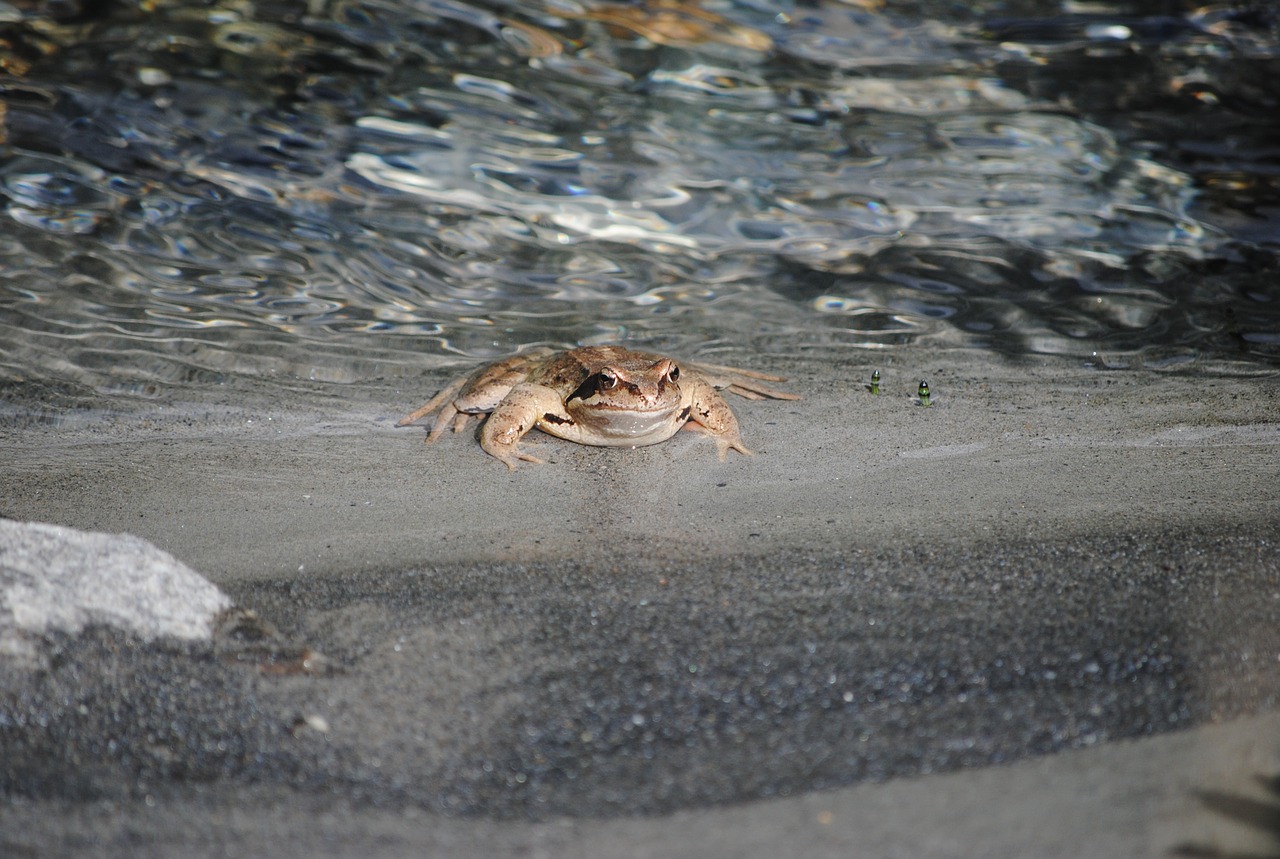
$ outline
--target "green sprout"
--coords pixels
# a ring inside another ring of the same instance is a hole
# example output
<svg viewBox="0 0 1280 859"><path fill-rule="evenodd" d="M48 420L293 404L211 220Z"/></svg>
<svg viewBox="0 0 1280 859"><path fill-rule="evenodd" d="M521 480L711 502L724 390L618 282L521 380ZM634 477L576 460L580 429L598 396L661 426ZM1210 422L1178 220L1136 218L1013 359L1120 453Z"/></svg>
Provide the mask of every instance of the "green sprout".
<svg viewBox="0 0 1280 859"><path fill-rule="evenodd" d="M931 400L929 386L925 380L921 380L918 389L918 394L920 405L924 407L928 407L931 406Z"/></svg>
<svg viewBox="0 0 1280 859"><path fill-rule="evenodd" d="M876 395L880 394L880 372L878 369L873 371L868 388L871 394Z"/></svg>

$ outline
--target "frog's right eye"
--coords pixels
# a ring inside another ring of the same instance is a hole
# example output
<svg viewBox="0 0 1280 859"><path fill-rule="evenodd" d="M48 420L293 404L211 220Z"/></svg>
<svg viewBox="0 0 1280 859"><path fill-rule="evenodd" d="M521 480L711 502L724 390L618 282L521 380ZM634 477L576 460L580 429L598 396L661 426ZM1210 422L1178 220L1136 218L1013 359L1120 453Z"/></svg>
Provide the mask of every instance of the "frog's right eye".
<svg viewBox="0 0 1280 859"><path fill-rule="evenodd" d="M602 391L608 391L617 387L618 383L618 377L614 374L608 371L601 371L598 375L597 386L597 390Z"/></svg>

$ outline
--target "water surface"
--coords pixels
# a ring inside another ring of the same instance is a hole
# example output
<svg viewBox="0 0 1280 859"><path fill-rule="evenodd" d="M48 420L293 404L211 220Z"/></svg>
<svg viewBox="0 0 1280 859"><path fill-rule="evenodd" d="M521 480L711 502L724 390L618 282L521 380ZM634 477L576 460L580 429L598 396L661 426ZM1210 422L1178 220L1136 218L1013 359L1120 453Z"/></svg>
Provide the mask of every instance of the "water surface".
<svg viewBox="0 0 1280 859"><path fill-rule="evenodd" d="M269 378L344 383L415 374L436 363L505 354L529 344L628 341L699 354L749 349L835 360L918 341L1016 356L1056 353L1094 364L1270 369L1280 357L1276 111L1280 82L1280 22L1267 4L1198 7L1177 1L1071 4L1045 18L1043 4L914 2L502 2L269 2L265 3L64 5L0 4L3 143L0 162L0 378L65 382L125 393Z"/></svg>

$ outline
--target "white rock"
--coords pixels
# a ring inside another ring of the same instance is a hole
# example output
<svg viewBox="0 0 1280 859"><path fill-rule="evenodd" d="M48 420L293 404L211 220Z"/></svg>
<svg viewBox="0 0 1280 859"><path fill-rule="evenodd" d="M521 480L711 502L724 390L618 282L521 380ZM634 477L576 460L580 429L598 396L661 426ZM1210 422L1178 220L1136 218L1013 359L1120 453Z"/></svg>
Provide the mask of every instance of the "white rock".
<svg viewBox="0 0 1280 859"><path fill-rule="evenodd" d="M108 624L149 640L165 635L185 639L209 639L216 614L231 607L232 601L215 586L164 551L135 536L82 531L53 525L0 520L0 661L38 663L40 636L55 632L76 634L89 624Z"/></svg>

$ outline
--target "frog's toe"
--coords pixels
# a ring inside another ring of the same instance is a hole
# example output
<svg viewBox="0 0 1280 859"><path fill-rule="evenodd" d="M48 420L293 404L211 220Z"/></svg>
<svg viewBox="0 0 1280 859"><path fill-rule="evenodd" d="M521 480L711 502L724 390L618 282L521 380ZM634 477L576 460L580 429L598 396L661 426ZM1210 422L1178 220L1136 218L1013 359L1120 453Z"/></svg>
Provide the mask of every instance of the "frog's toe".
<svg viewBox="0 0 1280 859"><path fill-rule="evenodd" d="M430 430L425 439L426 444L435 443L444 433L448 428L454 424L455 418L458 414L452 404L446 404L435 416Z"/></svg>
<svg viewBox="0 0 1280 859"><path fill-rule="evenodd" d="M516 439L508 441L503 441L501 436L492 436L482 433L481 442L482 449L487 453L505 463L510 470L515 470L520 461L537 464L543 464L543 460L520 449Z"/></svg>
<svg viewBox="0 0 1280 859"><path fill-rule="evenodd" d="M754 452L744 446L740 438L716 438L718 459L723 462L727 460L728 451L731 449L747 456L753 456Z"/></svg>
<svg viewBox="0 0 1280 859"><path fill-rule="evenodd" d="M717 447L717 456L720 461L726 461L729 449L731 449L748 456L754 455L753 451L746 448L739 434L731 430L725 434L721 434L694 421L690 421L683 425L682 429L688 431L706 435L712 438Z"/></svg>
<svg viewBox="0 0 1280 859"><path fill-rule="evenodd" d="M507 465L509 470L513 471L517 469L517 463L521 461L536 464L545 464L545 460L519 450L513 450L503 455L495 453L493 454Z"/></svg>

